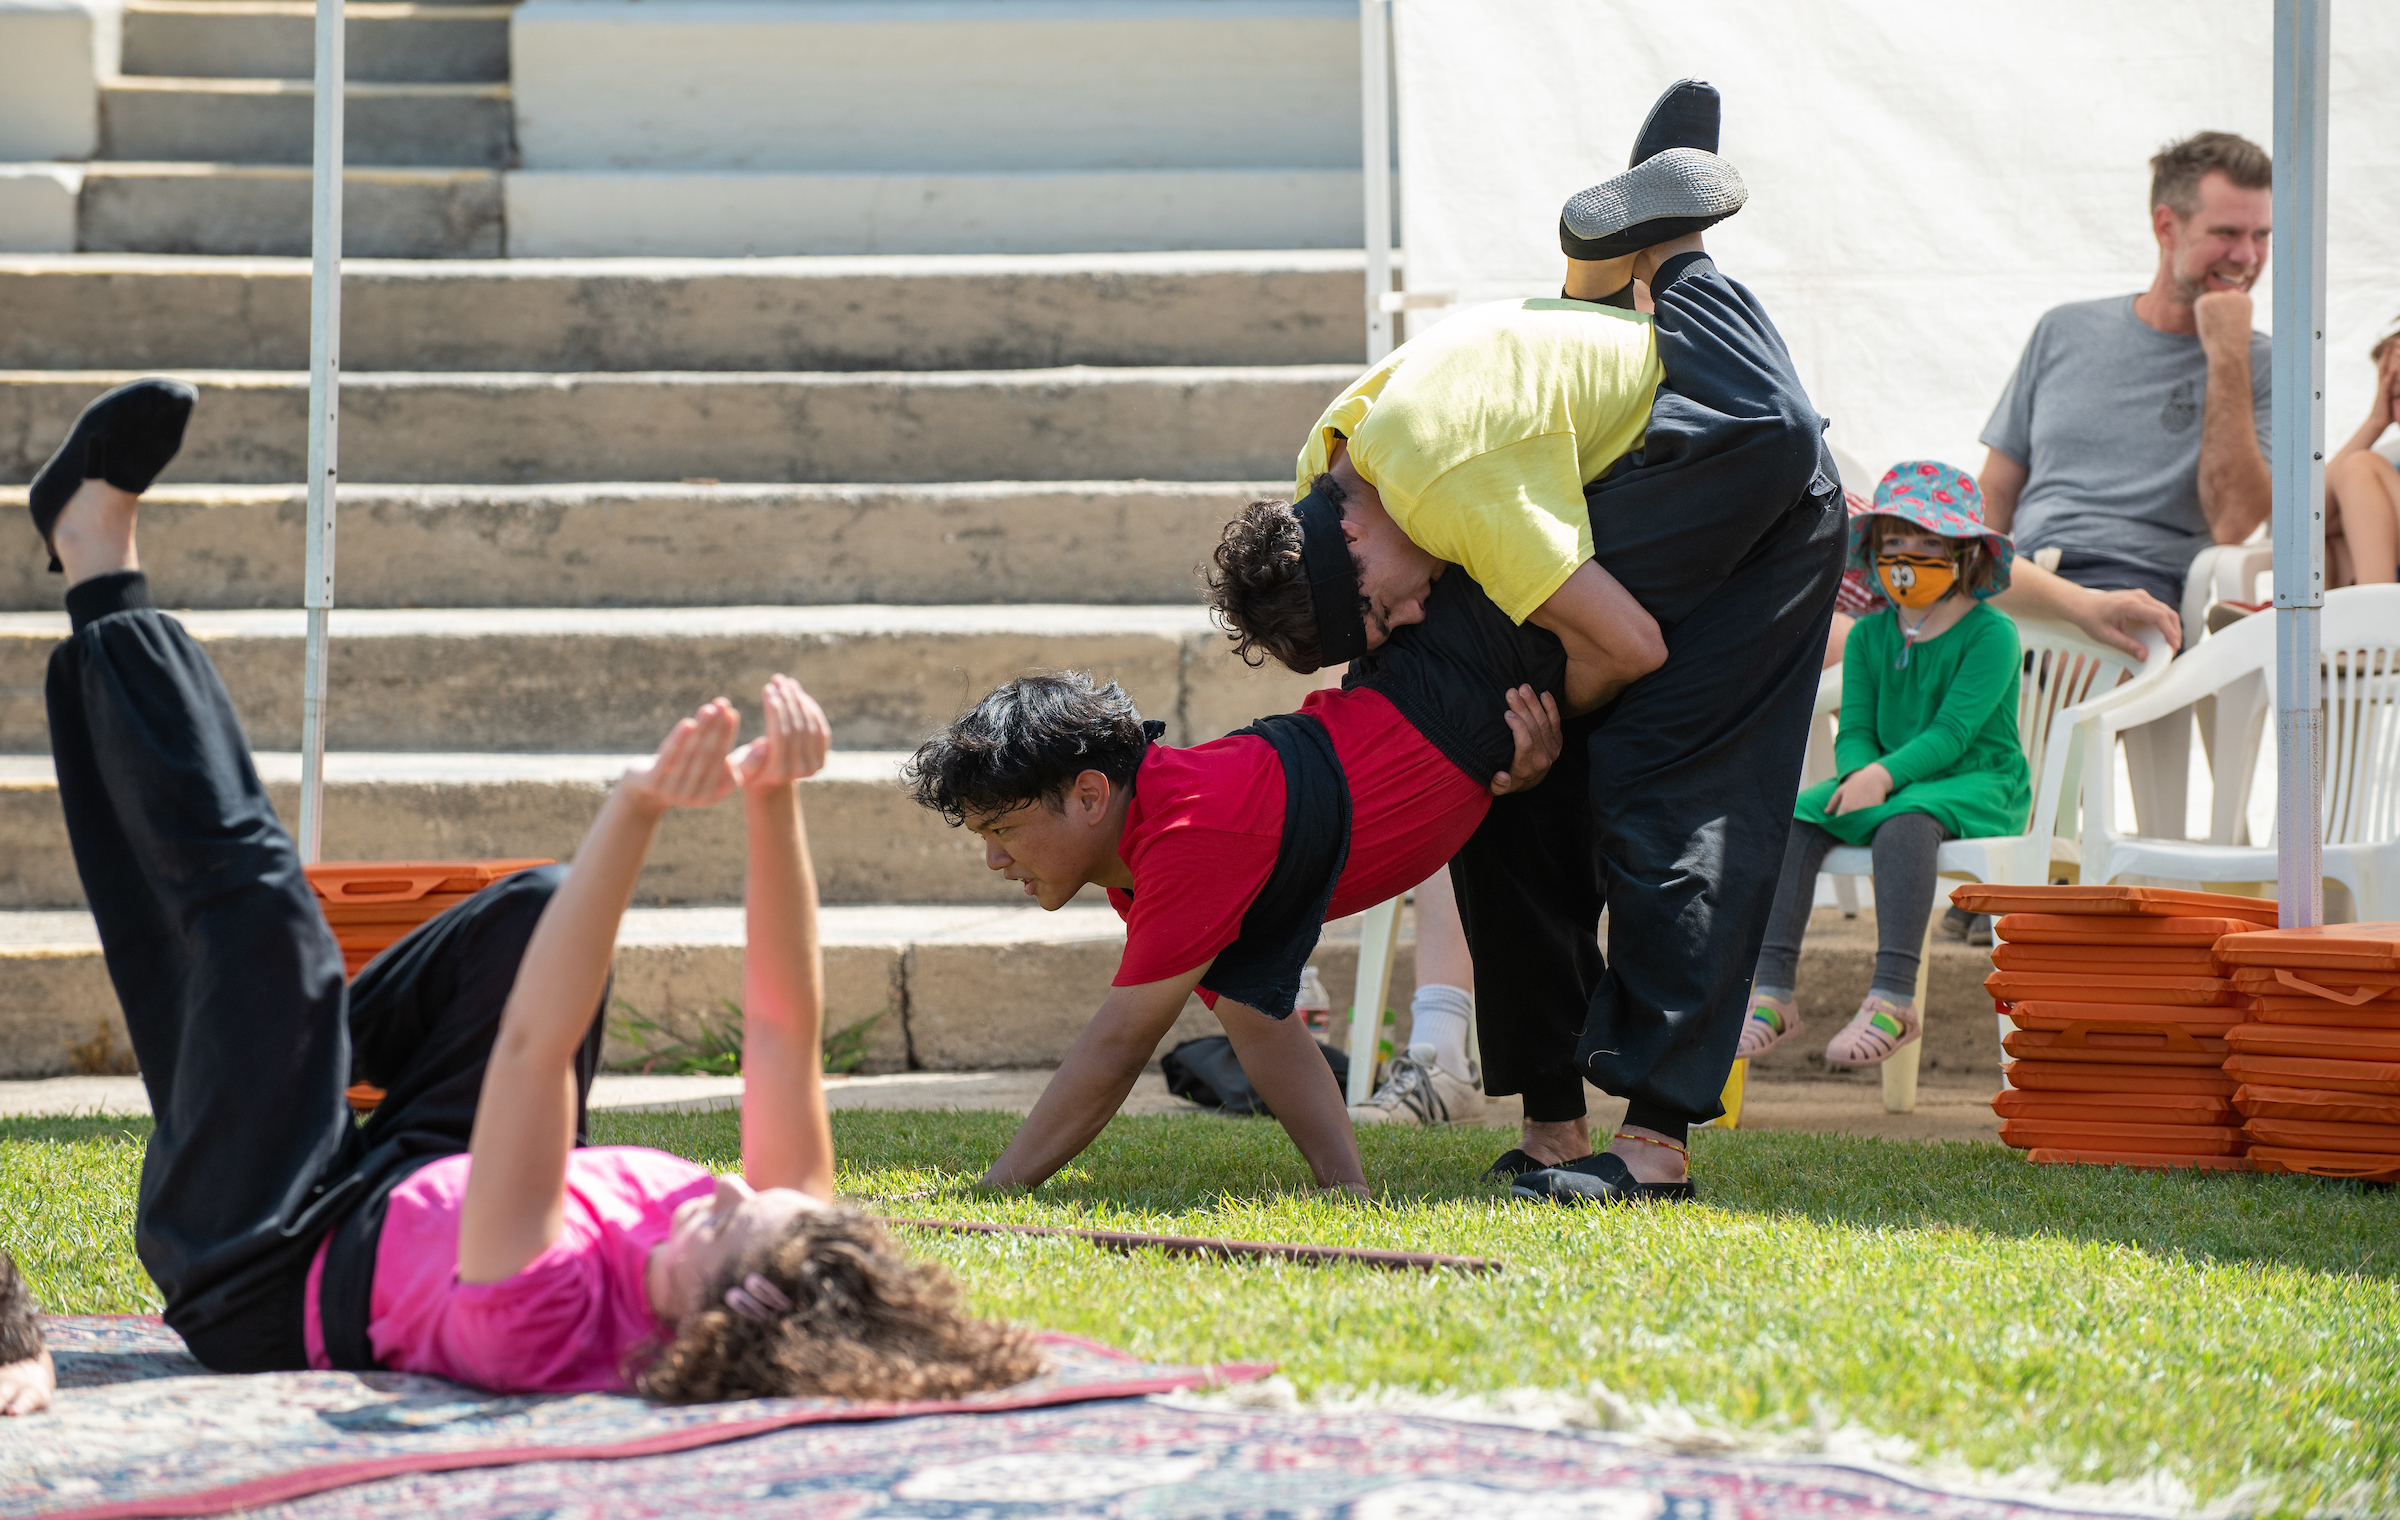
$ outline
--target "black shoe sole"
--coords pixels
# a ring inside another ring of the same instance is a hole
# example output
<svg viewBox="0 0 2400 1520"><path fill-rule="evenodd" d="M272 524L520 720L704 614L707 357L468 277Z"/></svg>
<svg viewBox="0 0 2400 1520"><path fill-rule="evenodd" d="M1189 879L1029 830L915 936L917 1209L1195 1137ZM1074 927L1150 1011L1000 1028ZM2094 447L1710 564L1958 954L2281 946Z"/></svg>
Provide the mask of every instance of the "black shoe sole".
<svg viewBox="0 0 2400 1520"><path fill-rule="evenodd" d="M1721 128L1721 98L1718 91L1705 81L1689 78L1676 81L1657 99L1638 131L1628 163L1629 169L1672 147L1694 148L1713 154L1718 152Z"/></svg>

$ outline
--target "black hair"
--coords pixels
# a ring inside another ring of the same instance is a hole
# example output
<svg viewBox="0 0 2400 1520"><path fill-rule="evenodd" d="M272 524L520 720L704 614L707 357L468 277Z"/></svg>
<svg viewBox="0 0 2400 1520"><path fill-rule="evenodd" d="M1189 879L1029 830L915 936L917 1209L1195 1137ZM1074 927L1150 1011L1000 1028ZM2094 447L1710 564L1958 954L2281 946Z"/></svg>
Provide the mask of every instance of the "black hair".
<svg viewBox="0 0 2400 1520"><path fill-rule="evenodd" d="M1072 671L1024 676L1001 685L923 744L903 767L902 778L917 802L959 826L970 813L988 817L1040 800L1056 810L1077 774L1096 769L1120 787L1131 782L1149 739L1138 708L1115 681L1101 686L1089 673Z"/></svg>

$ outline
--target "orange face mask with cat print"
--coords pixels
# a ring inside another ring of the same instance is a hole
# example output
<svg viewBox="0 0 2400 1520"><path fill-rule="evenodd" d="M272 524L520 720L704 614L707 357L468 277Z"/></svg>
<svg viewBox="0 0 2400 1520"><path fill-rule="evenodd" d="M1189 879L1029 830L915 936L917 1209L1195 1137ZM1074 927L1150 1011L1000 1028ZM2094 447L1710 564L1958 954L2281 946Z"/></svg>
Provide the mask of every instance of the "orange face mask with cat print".
<svg viewBox="0 0 2400 1520"><path fill-rule="evenodd" d="M1956 563L1947 556L1892 552L1879 555L1876 561L1877 576L1887 596L1896 604L1913 610L1933 606L1957 585L1958 573Z"/></svg>

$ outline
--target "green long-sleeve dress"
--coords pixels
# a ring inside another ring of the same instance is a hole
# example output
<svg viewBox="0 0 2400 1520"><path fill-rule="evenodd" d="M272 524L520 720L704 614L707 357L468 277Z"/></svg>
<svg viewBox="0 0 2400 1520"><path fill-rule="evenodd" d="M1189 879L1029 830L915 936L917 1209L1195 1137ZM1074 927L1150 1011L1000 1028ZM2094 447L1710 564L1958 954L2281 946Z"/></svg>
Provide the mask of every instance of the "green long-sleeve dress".
<svg viewBox="0 0 2400 1520"><path fill-rule="evenodd" d="M2014 623L1987 605L1979 604L1950 629L1915 646L1905 668L1894 668L1904 640L1891 609L1860 619L1846 641L1841 709L1835 747L1836 776L1800 792L1794 818L1822 828L1847 845L1867 845L1879 823L1896 814L1915 811L1934 817L1953 839L2023 834L2031 813L2030 775L2017 730L2022 652ZM1885 804L1832 818L1824 810L1840 779L1876 761L1890 773L1894 787Z"/></svg>

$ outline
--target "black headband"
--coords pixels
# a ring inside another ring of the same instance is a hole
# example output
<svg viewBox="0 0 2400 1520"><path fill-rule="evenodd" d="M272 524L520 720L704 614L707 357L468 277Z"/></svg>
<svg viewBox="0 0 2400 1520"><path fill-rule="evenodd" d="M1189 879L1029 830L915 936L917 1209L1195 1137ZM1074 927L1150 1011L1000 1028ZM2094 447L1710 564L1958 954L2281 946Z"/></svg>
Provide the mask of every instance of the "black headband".
<svg viewBox="0 0 2400 1520"><path fill-rule="evenodd" d="M1367 652L1366 632L1354 562L1341 528L1342 514L1338 501L1320 486L1293 504L1301 530L1303 567L1309 583L1323 665L1342 664Z"/></svg>

